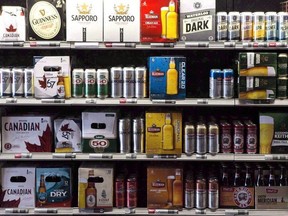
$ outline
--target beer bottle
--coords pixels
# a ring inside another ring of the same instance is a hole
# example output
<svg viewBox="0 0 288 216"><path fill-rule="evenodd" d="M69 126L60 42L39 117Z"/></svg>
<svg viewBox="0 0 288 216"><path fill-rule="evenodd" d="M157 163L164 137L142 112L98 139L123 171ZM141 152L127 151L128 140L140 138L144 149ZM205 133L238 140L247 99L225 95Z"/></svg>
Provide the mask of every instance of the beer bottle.
<svg viewBox="0 0 288 216"><path fill-rule="evenodd" d="M261 186L265 186L265 184L266 186L264 177L263 172L263 168L260 164L258 167L258 172L257 176L256 185L257 187Z"/></svg>
<svg viewBox="0 0 288 216"><path fill-rule="evenodd" d="M236 164L235 167L235 173L233 186L235 187L242 186L241 175L241 168L239 164Z"/></svg>
<svg viewBox="0 0 288 216"><path fill-rule="evenodd" d="M287 181L286 170L285 166L281 165L280 169L281 168L279 183L279 186L287 186L288 185Z"/></svg>
<svg viewBox="0 0 288 216"><path fill-rule="evenodd" d="M64 78L62 73L60 72L59 71L57 78L58 76L57 87L57 97L60 98L64 98L65 96L65 91Z"/></svg>
<svg viewBox="0 0 288 216"><path fill-rule="evenodd" d="M45 179L43 174L41 174L40 179L40 184L38 190L38 200L41 206L42 206L46 203L47 199L47 196L45 183Z"/></svg>
<svg viewBox="0 0 288 216"><path fill-rule="evenodd" d="M97 205L97 191L95 187L95 182L91 180L94 176L94 170L89 170L88 175L88 183L87 187L85 191L85 196L86 200L85 205L86 203L86 208L91 209L95 208Z"/></svg>
<svg viewBox="0 0 288 216"><path fill-rule="evenodd" d="M251 173L251 169L250 165L246 165L246 169L245 180L244 186L247 187L252 187L253 185L253 183Z"/></svg>
<svg viewBox="0 0 288 216"><path fill-rule="evenodd" d="M227 165L223 164L222 167L222 181L221 179L222 186L227 186L225 187L229 186L229 182L228 169Z"/></svg>
<svg viewBox="0 0 288 216"><path fill-rule="evenodd" d="M173 183L173 206L182 208L183 206L183 187L182 174L181 169L176 169L175 175L176 177Z"/></svg>
<svg viewBox="0 0 288 216"><path fill-rule="evenodd" d="M268 186L276 186L276 183L274 171L274 167L272 165L268 166L270 167L269 175L269 179Z"/></svg>

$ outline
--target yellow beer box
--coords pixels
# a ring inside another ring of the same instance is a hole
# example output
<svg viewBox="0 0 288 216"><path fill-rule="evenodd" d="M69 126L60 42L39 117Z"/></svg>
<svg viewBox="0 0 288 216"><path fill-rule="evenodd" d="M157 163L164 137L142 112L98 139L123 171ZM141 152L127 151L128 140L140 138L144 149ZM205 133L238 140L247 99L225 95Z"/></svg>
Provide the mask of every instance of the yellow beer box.
<svg viewBox="0 0 288 216"><path fill-rule="evenodd" d="M260 154L287 154L288 152L288 124L287 126L288 118L288 113L280 112L275 113L271 112L267 112L267 113L264 112L259 114L260 140Z"/></svg>
<svg viewBox="0 0 288 216"><path fill-rule="evenodd" d="M176 112L146 112L146 155L169 154L173 154L180 155L182 152L182 113Z"/></svg>

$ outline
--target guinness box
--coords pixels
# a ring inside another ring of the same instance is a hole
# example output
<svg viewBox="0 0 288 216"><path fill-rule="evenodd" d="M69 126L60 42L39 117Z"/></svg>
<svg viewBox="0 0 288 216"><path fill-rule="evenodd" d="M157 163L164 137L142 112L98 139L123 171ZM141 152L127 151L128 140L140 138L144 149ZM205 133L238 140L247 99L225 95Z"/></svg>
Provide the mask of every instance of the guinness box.
<svg viewBox="0 0 288 216"><path fill-rule="evenodd" d="M65 20L66 16L65 15L66 5L64 0L27 0L27 4L26 8L28 8L28 40L32 41L37 40L48 40L65 41Z"/></svg>

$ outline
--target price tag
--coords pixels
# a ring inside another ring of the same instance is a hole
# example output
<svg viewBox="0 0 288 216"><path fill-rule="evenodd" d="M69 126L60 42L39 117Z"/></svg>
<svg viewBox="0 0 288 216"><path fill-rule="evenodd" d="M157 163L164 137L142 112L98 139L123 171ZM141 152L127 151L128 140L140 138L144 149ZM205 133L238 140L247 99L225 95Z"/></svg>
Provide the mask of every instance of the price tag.
<svg viewBox="0 0 288 216"><path fill-rule="evenodd" d="M107 154L95 153L91 153L90 155L89 153L89 158L93 159L93 158L97 159L95 158L99 159L100 158L106 159L104 158L109 159L111 158L112 160L113 156L112 154Z"/></svg>
<svg viewBox="0 0 288 216"><path fill-rule="evenodd" d="M54 153L52 154L53 158L76 158L76 153Z"/></svg>
<svg viewBox="0 0 288 216"><path fill-rule="evenodd" d="M224 42L224 47L235 47L236 45L236 43L234 42Z"/></svg>
<svg viewBox="0 0 288 216"><path fill-rule="evenodd" d="M58 213L58 209L48 208L50 209L46 208L35 208L34 211L36 213Z"/></svg>
<svg viewBox="0 0 288 216"><path fill-rule="evenodd" d="M208 104L208 99L197 99L197 104Z"/></svg>
<svg viewBox="0 0 288 216"><path fill-rule="evenodd" d="M174 100L163 100L159 99L161 100L152 100L152 103L155 104L176 104L176 101Z"/></svg>
<svg viewBox="0 0 288 216"><path fill-rule="evenodd" d="M129 159L136 159L137 158L137 154L135 153L128 153L130 154L126 154L126 158Z"/></svg>
<svg viewBox="0 0 288 216"><path fill-rule="evenodd" d="M15 153L14 158L18 159L19 158L32 158L32 153L18 153L20 154L16 154Z"/></svg>
<svg viewBox="0 0 288 216"><path fill-rule="evenodd" d="M196 158L199 159L207 159L207 154L199 155L201 154L196 154Z"/></svg>
<svg viewBox="0 0 288 216"><path fill-rule="evenodd" d="M6 103L17 103L17 98L6 98Z"/></svg>
<svg viewBox="0 0 288 216"><path fill-rule="evenodd" d="M150 46L153 47L162 47L173 48L174 47L174 43L151 43Z"/></svg>
<svg viewBox="0 0 288 216"><path fill-rule="evenodd" d="M29 209L25 209L21 208L23 209L19 208L7 208L6 210L5 208L5 213L18 213L16 214L23 213L29 213Z"/></svg>
<svg viewBox="0 0 288 216"><path fill-rule="evenodd" d="M209 47L209 42L185 42L185 47ZM224 45L223 46L224 48Z"/></svg>
<svg viewBox="0 0 288 216"><path fill-rule="evenodd" d="M44 103L52 103L50 104L57 103L65 103L65 99L41 99L41 102Z"/></svg>
<svg viewBox="0 0 288 216"><path fill-rule="evenodd" d="M87 104L96 104L96 99L89 99L91 98L85 100L86 105Z"/></svg>
<svg viewBox="0 0 288 216"><path fill-rule="evenodd" d="M206 214L206 209L200 210L201 209L196 209L195 212L197 214Z"/></svg>
<svg viewBox="0 0 288 216"><path fill-rule="evenodd" d="M124 104L129 103L127 104L132 103L137 103L137 99L133 98L135 99L120 99L119 102L120 104Z"/></svg>
<svg viewBox="0 0 288 216"><path fill-rule="evenodd" d="M153 158L156 159L177 159L177 155L153 155Z"/></svg>
<svg viewBox="0 0 288 216"><path fill-rule="evenodd" d="M8 46L19 47L23 47L24 46L24 42L0 42L0 46Z"/></svg>
<svg viewBox="0 0 288 216"><path fill-rule="evenodd" d="M75 42L74 44L75 48L97 48L99 47L99 43L97 42L93 43L95 42Z"/></svg>

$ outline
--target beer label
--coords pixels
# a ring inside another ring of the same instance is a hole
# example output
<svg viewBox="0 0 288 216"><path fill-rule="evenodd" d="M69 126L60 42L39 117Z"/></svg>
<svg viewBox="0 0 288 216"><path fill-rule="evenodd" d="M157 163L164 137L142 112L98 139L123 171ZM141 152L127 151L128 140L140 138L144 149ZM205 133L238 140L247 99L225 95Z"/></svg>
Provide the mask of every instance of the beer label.
<svg viewBox="0 0 288 216"><path fill-rule="evenodd" d="M242 208L246 208L250 206L252 202L252 197L253 199L250 189L246 187L238 187L240 188L235 188L233 195L235 204L239 207Z"/></svg>
<svg viewBox="0 0 288 216"><path fill-rule="evenodd" d="M96 198L95 195L87 195L86 200L86 204L88 208L92 208L95 207L96 202Z"/></svg>

